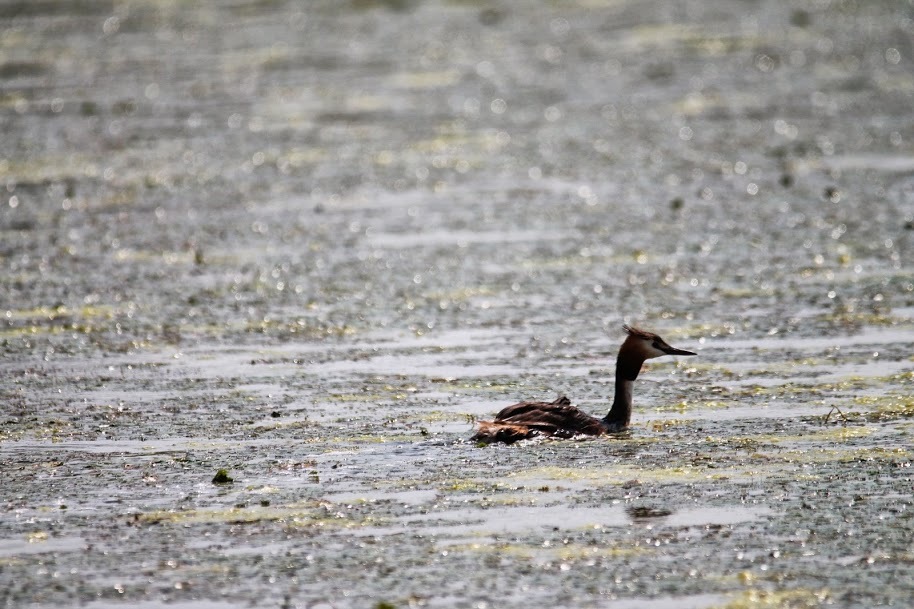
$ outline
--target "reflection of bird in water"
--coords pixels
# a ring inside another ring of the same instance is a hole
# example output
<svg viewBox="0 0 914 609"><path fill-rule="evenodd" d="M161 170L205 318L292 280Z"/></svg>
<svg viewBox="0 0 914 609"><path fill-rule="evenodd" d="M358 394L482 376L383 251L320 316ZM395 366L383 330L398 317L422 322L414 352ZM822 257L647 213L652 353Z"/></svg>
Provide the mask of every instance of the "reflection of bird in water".
<svg viewBox="0 0 914 609"><path fill-rule="evenodd" d="M619 350L616 367L615 397L609 413L601 419L592 416L571 405L570 400L563 396L551 402L523 402L506 407L498 413L493 421L480 421L478 430L471 440L484 443L501 442L510 444L519 440L540 436L567 438L578 435L597 435L624 430L629 426L632 409L632 388L645 360L668 355L695 355L695 353L671 347L658 335L627 326L623 326L628 335Z"/></svg>

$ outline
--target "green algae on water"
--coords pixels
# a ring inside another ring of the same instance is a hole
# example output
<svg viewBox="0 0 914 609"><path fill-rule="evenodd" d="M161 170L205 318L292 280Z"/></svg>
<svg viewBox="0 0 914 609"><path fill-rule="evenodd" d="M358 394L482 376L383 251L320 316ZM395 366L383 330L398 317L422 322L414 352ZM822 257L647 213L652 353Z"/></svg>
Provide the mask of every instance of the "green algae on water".
<svg viewBox="0 0 914 609"><path fill-rule="evenodd" d="M228 471L225 469L219 469L213 478L212 483L217 485L224 484L230 484L234 482L234 479L228 475Z"/></svg>

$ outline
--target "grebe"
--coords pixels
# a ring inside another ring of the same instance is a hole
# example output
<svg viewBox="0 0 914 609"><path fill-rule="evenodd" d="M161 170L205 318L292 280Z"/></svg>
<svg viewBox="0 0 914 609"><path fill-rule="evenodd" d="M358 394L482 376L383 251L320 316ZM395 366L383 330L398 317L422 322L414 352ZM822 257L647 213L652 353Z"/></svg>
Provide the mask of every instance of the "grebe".
<svg viewBox="0 0 914 609"><path fill-rule="evenodd" d="M478 430L471 439L480 443L502 442L510 444L520 440L540 436L567 438L578 435L599 435L625 430L629 425L632 409L632 388L645 360L668 355L697 355L692 352L672 347L658 335L625 325L622 327L628 335L619 350L616 367L615 397L611 408L605 418L599 419L588 414L573 406L567 397L562 396L551 402L523 402L506 407L498 413L493 421L480 421Z"/></svg>

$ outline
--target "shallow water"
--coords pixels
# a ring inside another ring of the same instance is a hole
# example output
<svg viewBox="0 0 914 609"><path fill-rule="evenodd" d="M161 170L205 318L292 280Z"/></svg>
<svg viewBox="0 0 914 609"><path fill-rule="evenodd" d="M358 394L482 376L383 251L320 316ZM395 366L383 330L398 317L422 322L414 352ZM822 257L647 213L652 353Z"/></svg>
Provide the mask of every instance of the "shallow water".
<svg viewBox="0 0 914 609"><path fill-rule="evenodd" d="M911 597L914 285L910 266L914 221L911 13L898 3L564 2L525 4L466 1L236 2L218 5L46 1L0 6L0 477L0 601L7 607L399 607L614 607L902 607ZM475 422L518 400L567 394L588 413L608 410L621 323L647 326L698 357L651 361L639 378L632 431L613 437L480 448L468 442ZM218 469L227 469L231 484L213 484Z"/></svg>

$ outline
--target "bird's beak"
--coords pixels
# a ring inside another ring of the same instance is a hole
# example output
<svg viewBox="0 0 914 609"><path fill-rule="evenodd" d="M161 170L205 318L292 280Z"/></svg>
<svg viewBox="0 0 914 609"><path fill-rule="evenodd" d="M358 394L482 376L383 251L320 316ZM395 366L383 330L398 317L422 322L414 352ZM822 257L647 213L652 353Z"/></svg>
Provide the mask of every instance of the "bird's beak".
<svg viewBox="0 0 914 609"><path fill-rule="evenodd" d="M665 350L665 353L669 355L675 355L690 356L697 355L696 353L685 350L670 347L670 348Z"/></svg>

